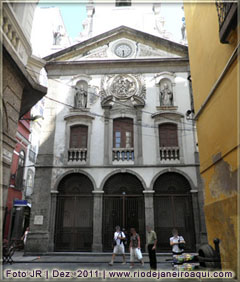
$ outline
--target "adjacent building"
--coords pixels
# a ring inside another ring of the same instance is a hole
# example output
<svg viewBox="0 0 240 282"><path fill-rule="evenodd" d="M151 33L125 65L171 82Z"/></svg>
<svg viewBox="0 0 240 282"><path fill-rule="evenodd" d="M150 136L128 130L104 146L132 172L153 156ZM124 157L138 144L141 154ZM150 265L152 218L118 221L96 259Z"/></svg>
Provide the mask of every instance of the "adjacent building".
<svg viewBox="0 0 240 282"><path fill-rule="evenodd" d="M237 1L216 1L216 3L193 3L184 5L186 20L193 91L200 158L200 170L204 183L205 203L204 207L208 237L209 244L213 245L213 240L219 237L222 268L229 270L234 270L236 274L239 269L238 261L239 247L238 219L239 213L237 206L238 200L237 183L239 172L239 100L238 86L239 70L239 44L238 40L239 28L237 14L238 6Z"/></svg>
<svg viewBox="0 0 240 282"><path fill-rule="evenodd" d="M201 243L206 242L206 232L202 207L203 203L202 186L200 177L195 125L193 120L187 119L186 112L193 110L188 53L188 47L148 33L124 26L119 26L44 58L47 62L46 67L48 78L48 93L45 103L44 118L35 176L29 234L25 253L45 253L55 251L111 251L113 230L117 224L129 230L133 225L141 236L144 250L146 226L151 225L157 231L159 251L170 251L169 239L173 227L177 228L187 241L187 250L194 251ZM123 15L130 5L115 3L110 6ZM131 7L138 13L137 4L130 3ZM151 9L155 5L149 4Z"/></svg>
<svg viewBox="0 0 240 282"><path fill-rule="evenodd" d="M30 112L29 112L23 116L21 120L19 120L17 129L16 138L17 142L13 152L11 167L10 181L8 189L8 194L6 207L6 211L4 215L4 222L3 220L4 231L3 238L10 240L20 240L24 230L29 225L30 209L30 204L24 200L25 181L24 176L26 161L27 150L30 143L29 141L30 131Z"/></svg>
<svg viewBox="0 0 240 282"><path fill-rule="evenodd" d="M13 181L21 178L17 176L24 173L21 168L16 175L16 165L19 163L20 167L24 166L24 162L26 150L28 144L29 126L26 121L19 121L26 113L29 117L29 110L46 94L47 89L40 84L40 78L39 74L45 63L45 61L38 58L32 54L32 49L30 43L31 27L36 3L26 3L6 2L2 4L2 23L1 27L2 49L2 93L1 112L3 123L1 131L2 153L2 204L1 209L5 223L9 213L9 208L13 206L15 199L21 199L21 191L20 184L13 187Z"/></svg>

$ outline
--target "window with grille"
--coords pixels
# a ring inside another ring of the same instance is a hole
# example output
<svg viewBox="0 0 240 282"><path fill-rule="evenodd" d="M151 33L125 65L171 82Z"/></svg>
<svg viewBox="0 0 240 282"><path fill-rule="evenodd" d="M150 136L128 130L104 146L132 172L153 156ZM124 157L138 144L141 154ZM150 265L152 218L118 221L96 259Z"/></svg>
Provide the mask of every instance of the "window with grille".
<svg viewBox="0 0 240 282"><path fill-rule="evenodd" d="M33 184L34 174L32 170L30 169L28 169L27 176L27 184L26 182L27 186L28 187L29 187L33 188Z"/></svg>
<svg viewBox="0 0 240 282"><path fill-rule="evenodd" d="M178 147L178 139L177 126L176 124L167 123L159 125L159 141L160 147Z"/></svg>
<svg viewBox="0 0 240 282"><path fill-rule="evenodd" d="M25 157L25 153L22 149L19 154L18 165L16 181L16 188L21 190L22 188L23 190L23 177L24 173Z"/></svg>
<svg viewBox="0 0 240 282"><path fill-rule="evenodd" d="M70 130L70 148L87 148L88 132L88 127L84 125L79 125L75 126L72 126Z"/></svg>
<svg viewBox="0 0 240 282"><path fill-rule="evenodd" d="M114 148L132 148L133 146L133 119L127 118L118 118L113 121L113 144Z"/></svg>

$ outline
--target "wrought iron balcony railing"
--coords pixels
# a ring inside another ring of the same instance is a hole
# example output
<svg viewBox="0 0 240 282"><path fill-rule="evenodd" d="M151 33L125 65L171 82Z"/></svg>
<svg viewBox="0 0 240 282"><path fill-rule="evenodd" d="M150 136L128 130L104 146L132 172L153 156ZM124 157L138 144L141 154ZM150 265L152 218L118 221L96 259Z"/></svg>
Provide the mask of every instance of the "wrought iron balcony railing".
<svg viewBox="0 0 240 282"><path fill-rule="evenodd" d="M218 16L219 26L219 30L220 42L223 43L228 43L228 37L231 31L232 30L236 28L237 24L237 12L238 8L237 5L238 5L236 1L226 0L216 0L216 4Z"/></svg>

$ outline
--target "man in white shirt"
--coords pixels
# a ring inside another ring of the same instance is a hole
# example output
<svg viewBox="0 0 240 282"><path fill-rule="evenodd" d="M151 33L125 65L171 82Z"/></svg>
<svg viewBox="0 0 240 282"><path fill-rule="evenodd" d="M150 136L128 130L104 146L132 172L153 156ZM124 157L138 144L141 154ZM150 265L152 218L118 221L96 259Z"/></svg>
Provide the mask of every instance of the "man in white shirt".
<svg viewBox="0 0 240 282"><path fill-rule="evenodd" d="M184 238L182 236L178 236L178 231L177 229L173 229L172 231L173 237L170 238L170 246L172 246L172 252L173 254L177 254L178 255L183 253L184 251L184 250L179 248L179 244L182 243L186 244L185 243Z"/></svg>
<svg viewBox="0 0 240 282"><path fill-rule="evenodd" d="M116 226L116 232L114 234L114 240L113 238L114 246L113 251L112 258L109 264L110 265L112 266L113 265L116 254L121 254L123 257L123 263L121 264L126 264L125 252L124 241L126 238L125 233L121 231L120 226Z"/></svg>

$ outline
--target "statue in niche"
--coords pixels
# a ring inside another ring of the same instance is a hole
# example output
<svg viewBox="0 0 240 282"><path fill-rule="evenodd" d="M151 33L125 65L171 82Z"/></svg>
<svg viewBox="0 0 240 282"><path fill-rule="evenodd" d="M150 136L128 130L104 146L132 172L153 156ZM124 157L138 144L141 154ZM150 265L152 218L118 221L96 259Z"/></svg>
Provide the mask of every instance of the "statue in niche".
<svg viewBox="0 0 240 282"><path fill-rule="evenodd" d="M79 87L77 87L75 95L75 107L78 108L87 108L87 102L88 94L86 90L84 89L84 85L82 84L81 83Z"/></svg>
<svg viewBox="0 0 240 282"><path fill-rule="evenodd" d="M163 88L164 89L160 90L160 106L173 106L173 92L169 89L169 85L166 83L163 84Z"/></svg>

